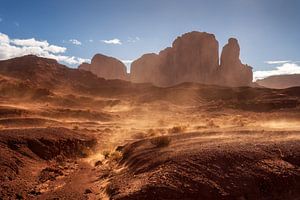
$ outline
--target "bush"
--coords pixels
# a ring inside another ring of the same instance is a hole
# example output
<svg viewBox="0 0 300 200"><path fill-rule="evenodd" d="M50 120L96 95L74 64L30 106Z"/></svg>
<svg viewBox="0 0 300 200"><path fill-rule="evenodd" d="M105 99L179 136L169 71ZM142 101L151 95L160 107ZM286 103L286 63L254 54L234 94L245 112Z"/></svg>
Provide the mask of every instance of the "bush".
<svg viewBox="0 0 300 200"><path fill-rule="evenodd" d="M215 124L216 123L212 120L208 120L207 123L206 127L207 126L209 128L219 128L219 126Z"/></svg>
<svg viewBox="0 0 300 200"><path fill-rule="evenodd" d="M103 151L102 153L105 159L108 159L110 156L110 152L108 151Z"/></svg>
<svg viewBox="0 0 300 200"><path fill-rule="evenodd" d="M156 137L151 139L150 142L157 147L165 147L169 145L171 141L171 138L168 136L159 136L161 137Z"/></svg>
<svg viewBox="0 0 300 200"><path fill-rule="evenodd" d="M111 152L109 151L105 151L102 153L105 159L114 160L112 161L117 161L121 160L121 159L123 156L121 152L119 151L115 151Z"/></svg>
<svg viewBox="0 0 300 200"><path fill-rule="evenodd" d="M115 151L110 154L110 158L115 161L120 161L123 155L122 154L120 151Z"/></svg>
<svg viewBox="0 0 300 200"><path fill-rule="evenodd" d="M169 129L168 128L168 133L180 133L185 131L186 130L186 126L175 126L173 127Z"/></svg>

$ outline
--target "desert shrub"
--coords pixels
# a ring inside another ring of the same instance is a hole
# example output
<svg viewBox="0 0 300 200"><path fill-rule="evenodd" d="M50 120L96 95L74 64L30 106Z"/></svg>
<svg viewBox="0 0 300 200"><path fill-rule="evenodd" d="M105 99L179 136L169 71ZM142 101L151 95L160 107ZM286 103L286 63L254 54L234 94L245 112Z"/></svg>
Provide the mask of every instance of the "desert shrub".
<svg viewBox="0 0 300 200"><path fill-rule="evenodd" d="M106 160L107 159L110 157L110 151L103 151L102 154Z"/></svg>
<svg viewBox="0 0 300 200"><path fill-rule="evenodd" d="M239 119L236 123L236 125L240 127L244 127L245 126L245 122L243 120Z"/></svg>
<svg viewBox="0 0 300 200"><path fill-rule="evenodd" d="M243 119L239 117L235 117L232 119L232 123L237 126L240 127L244 127L245 125L245 123Z"/></svg>
<svg viewBox="0 0 300 200"><path fill-rule="evenodd" d="M17 193L16 195L16 199L20 200L24 199L24 198L22 194L23 193Z"/></svg>
<svg viewBox="0 0 300 200"><path fill-rule="evenodd" d="M103 131L108 133L112 133L113 131L113 130L109 128L105 128Z"/></svg>
<svg viewBox="0 0 300 200"><path fill-rule="evenodd" d="M82 147L81 150L81 154L83 157L87 157L93 154L93 150L91 148L87 147Z"/></svg>
<svg viewBox="0 0 300 200"><path fill-rule="evenodd" d="M158 135L157 134L157 133L154 129L150 129L147 131L147 135L152 136Z"/></svg>
<svg viewBox="0 0 300 200"><path fill-rule="evenodd" d="M102 165L102 161L99 160L95 162L94 166L96 167L100 165Z"/></svg>
<svg viewBox="0 0 300 200"><path fill-rule="evenodd" d="M209 128L218 128L219 126L215 124L216 123L212 120L208 120L207 125L205 125Z"/></svg>
<svg viewBox="0 0 300 200"><path fill-rule="evenodd" d="M161 128L157 129L150 129L148 130L146 135L149 137L152 137L162 135L166 133L166 130Z"/></svg>
<svg viewBox="0 0 300 200"><path fill-rule="evenodd" d="M168 136L159 136L161 137L156 137L151 139L150 142L157 147L165 147L169 145L171 141L171 138Z"/></svg>
<svg viewBox="0 0 300 200"><path fill-rule="evenodd" d="M121 152L119 151L115 151L111 153L110 156L111 160L117 161L121 160L122 156L123 156Z"/></svg>
<svg viewBox="0 0 300 200"><path fill-rule="evenodd" d="M186 130L186 126L175 126L173 127L169 129L168 128L168 133L177 133L184 132Z"/></svg>
<svg viewBox="0 0 300 200"><path fill-rule="evenodd" d="M112 196L116 194L117 192L117 188L112 185L114 184L110 183L106 186L106 192L108 196Z"/></svg>
<svg viewBox="0 0 300 200"><path fill-rule="evenodd" d="M122 160L120 159L124 156L123 155L120 151L112 151L114 152L108 151L103 151L103 153L102 153L105 159L109 159L111 161L117 161Z"/></svg>

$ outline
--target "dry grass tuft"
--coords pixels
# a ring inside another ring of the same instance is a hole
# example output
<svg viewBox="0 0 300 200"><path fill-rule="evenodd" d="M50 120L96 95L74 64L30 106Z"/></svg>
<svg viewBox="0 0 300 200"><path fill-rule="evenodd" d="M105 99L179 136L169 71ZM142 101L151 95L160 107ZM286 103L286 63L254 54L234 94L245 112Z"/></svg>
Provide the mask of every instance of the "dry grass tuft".
<svg viewBox="0 0 300 200"><path fill-rule="evenodd" d="M173 127L168 129L168 133L180 133L184 132L187 128L186 126L175 126Z"/></svg>
<svg viewBox="0 0 300 200"><path fill-rule="evenodd" d="M103 153L102 153L105 159L109 159L109 160L118 162L119 161L122 159L123 155L120 151L111 151L113 152L109 151L103 151Z"/></svg>

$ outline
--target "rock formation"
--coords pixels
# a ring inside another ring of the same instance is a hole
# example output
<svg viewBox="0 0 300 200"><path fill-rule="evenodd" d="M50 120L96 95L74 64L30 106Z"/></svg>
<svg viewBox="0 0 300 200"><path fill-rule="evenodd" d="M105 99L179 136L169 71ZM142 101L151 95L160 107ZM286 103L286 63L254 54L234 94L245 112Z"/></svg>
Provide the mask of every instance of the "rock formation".
<svg viewBox="0 0 300 200"><path fill-rule="evenodd" d="M282 89L292 87L299 87L300 85L300 74L291 74L289 75L280 75L272 76L259 80L256 81L257 84L264 87L278 89Z"/></svg>
<svg viewBox="0 0 300 200"><path fill-rule="evenodd" d="M178 84L184 82L196 82L206 84L214 84L232 86L249 86L252 82L252 68L241 63L239 56L240 49L236 39L231 38L228 43L223 49L221 56L221 65L219 65L218 42L213 34L202 32L195 32L187 33L178 38L173 42L172 47L169 47L157 54L146 54L141 57L132 63L130 76L132 82L142 83L145 82L150 82L158 86L169 86Z"/></svg>
<svg viewBox="0 0 300 200"><path fill-rule="evenodd" d="M106 56L101 54L96 54L92 59L91 64L85 63L81 64L79 67L80 70L84 70L89 71L98 76L107 79L116 79L127 80L128 78L126 70L126 66L119 60L115 58Z"/></svg>
<svg viewBox="0 0 300 200"><path fill-rule="evenodd" d="M218 43L213 34L194 32L190 32L179 37L173 42L172 47L167 48L159 53L158 55L154 54L146 54L132 63L131 68L131 82L150 82L159 86L169 86L184 82L198 82L208 84L213 83L212 76L217 69L219 60L218 57Z"/></svg>
<svg viewBox="0 0 300 200"><path fill-rule="evenodd" d="M156 82L156 80L160 74L157 73L159 73L158 69L159 63L159 57L157 54L151 53L149 54L145 54L140 58L134 61L133 62L131 65L131 69L130 78L132 82L138 83L142 83L147 82L152 83ZM139 67L142 66L144 67Z"/></svg>
<svg viewBox="0 0 300 200"><path fill-rule="evenodd" d="M219 70L219 78L218 80L220 84L223 84L227 86L247 86L252 82L253 76L252 69L250 66L242 64L239 58L240 52L240 48L237 39L233 38L230 38L227 43L223 48L221 55L221 62Z"/></svg>

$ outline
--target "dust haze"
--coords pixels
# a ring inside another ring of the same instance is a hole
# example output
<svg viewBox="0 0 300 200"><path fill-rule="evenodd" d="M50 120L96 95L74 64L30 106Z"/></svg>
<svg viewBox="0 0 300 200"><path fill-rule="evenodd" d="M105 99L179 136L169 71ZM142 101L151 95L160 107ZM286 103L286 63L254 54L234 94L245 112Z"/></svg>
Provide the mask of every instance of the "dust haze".
<svg viewBox="0 0 300 200"><path fill-rule="evenodd" d="M191 32L178 37L172 47L168 48L157 55L143 56L133 63L135 70L134 74L124 74L124 66L116 59L97 54L92 60L91 64L84 64L77 69L71 69L53 60L30 55L3 61L0 61L0 158L0 191L1 199L137 199L298 199L300 183L300 88L270 89L252 82L252 70L248 65L242 64L239 58L240 48L236 39L230 39L223 51L220 66L216 55L217 41L213 35L199 32ZM207 53L189 57L194 48L208 49ZM149 72L150 78L141 74L143 66ZM199 46L189 45L188 41L195 41ZM172 61L175 67L169 68Z"/></svg>

